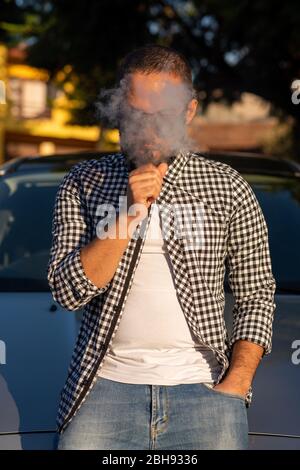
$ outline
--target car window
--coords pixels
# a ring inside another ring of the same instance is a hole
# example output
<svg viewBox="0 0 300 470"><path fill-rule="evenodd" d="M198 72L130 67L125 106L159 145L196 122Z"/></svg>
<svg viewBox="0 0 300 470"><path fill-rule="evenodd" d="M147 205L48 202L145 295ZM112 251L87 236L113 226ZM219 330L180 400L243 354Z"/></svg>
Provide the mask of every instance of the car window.
<svg viewBox="0 0 300 470"><path fill-rule="evenodd" d="M8 176L0 179L0 291L49 291L46 275L52 236L52 215L56 193L63 174L59 173L44 173L37 173ZM265 216L269 232L269 238L273 272L278 286L284 287L299 288L300 284L300 253L298 240L300 231L300 179L274 176L244 174L244 176L253 188Z"/></svg>
<svg viewBox="0 0 300 470"><path fill-rule="evenodd" d="M52 217L56 192L63 175L43 174L38 173L29 175L15 175L2 178L0 182L0 291L47 291L49 288L46 277L46 271L51 243Z"/></svg>
<svg viewBox="0 0 300 470"><path fill-rule="evenodd" d="M300 180L296 177L281 177L273 176L245 175L245 177L253 189L262 209L268 226L270 249L272 261L272 268L277 285L280 288L295 289L300 291L300 253L299 244L300 222Z"/></svg>

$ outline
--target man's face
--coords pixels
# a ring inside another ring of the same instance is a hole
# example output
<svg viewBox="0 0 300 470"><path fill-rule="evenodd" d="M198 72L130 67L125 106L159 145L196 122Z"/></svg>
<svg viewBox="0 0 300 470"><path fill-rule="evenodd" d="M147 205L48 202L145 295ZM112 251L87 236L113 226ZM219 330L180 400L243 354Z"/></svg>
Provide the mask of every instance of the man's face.
<svg viewBox="0 0 300 470"><path fill-rule="evenodd" d="M187 126L192 119L196 111L197 101L191 98L187 87L179 77L163 72L159 73L143 74L135 71L128 79L128 87L125 98L121 106L120 129L121 149L126 152L129 158L134 159L137 165L150 162L157 164L168 159L182 147L186 140Z"/></svg>

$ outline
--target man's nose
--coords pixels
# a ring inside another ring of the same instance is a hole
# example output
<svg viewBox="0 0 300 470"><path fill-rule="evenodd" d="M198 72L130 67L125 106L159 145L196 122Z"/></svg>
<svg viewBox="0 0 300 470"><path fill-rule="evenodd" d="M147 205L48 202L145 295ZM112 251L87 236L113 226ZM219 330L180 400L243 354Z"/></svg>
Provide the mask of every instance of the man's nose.
<svg viewBox="0 0 300 470"><path fill-rule="evenodd" d="M146 130L150 133L154 133L154 134L158 133L159 129L159 124L155 118L156 117L149 116L151 117L147 117L141 124L145 130Z"/></svg>

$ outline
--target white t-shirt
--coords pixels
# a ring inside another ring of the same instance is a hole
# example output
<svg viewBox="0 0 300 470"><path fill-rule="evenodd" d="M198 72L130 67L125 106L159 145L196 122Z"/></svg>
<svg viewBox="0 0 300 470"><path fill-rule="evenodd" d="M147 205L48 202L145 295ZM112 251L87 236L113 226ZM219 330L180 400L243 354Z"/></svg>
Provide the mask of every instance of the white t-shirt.
<svg viewBox="0 0 300 470"><path fill-rule="evenodd" d="M135 272L132 286L127 298L120 322L110 348L107 353L97 373L100 377L127 383L167 385L202 382L213 382L219 374L221 367L213 351L201 344L190 329L176 293L172 272L172 268L166 245L162 235L158 206L154 203L151 218L140 260Z"/></svg>

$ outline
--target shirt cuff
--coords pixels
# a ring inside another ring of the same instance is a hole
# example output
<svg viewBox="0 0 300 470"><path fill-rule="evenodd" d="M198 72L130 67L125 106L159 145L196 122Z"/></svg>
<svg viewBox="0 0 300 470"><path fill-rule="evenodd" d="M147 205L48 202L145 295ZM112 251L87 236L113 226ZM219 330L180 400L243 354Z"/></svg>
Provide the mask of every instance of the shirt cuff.
<svg viewBox="0 0 300 470"><path fill-rule="evenodd" d="M81 261L80 253L81 247L74 250L68 255L64 261L64 265L63 270L64 274L63 278L66 284L70 287L76 297L86 297L95 296L103 293L107 290L110 285L110 282L103 287L99 287L94 284L86 275Z"/></svg>

